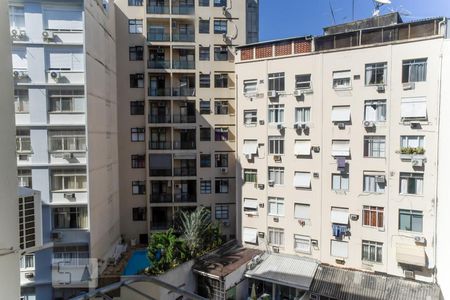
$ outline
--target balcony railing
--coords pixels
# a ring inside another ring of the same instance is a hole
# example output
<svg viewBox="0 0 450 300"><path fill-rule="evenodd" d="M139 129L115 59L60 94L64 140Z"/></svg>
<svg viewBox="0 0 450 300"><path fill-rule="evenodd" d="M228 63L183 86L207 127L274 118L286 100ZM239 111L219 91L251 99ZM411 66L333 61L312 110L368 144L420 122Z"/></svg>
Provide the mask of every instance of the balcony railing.
<svg viewBox="0 0 450 300"><path fill-rule="evenodd" d="M196 121L196 116L194 115L175 114L174 114L173 117L173 122L176 123L195 123Z"/></svg>
<svg viewBox="0 0 450 300"><path fill-rule="evenodd" d="M173 92L172 96L195 96L196 92L195 88L177 87L179 88L172 88L172 92Z"/></svg>
<svg viewBox="0 0 450 300"><path fill-rule="evenodd" d="M171 148L171 142L156 142L150 141L149 144L149 148L152 150L170 150Z"/></svg>
<svg viewBox="0 0 450 300"><path fill-rule="evenodd" d="M150 172L150 176L172 176L172 169L150 169L149 174Z"/></svg>
<svg viewBox="0 0 450 300"><path fill-rule="evenodd" d="M196 176L196 168L174 168L174 176Z"/></svg>
<svg viewBox="0 0 450 300"><path fill-rule="evenodd" d="M179 61L174 60L172 63L172 68L175 69L195 69L195 61L187 61L177 60Z"/></svg>
<svg viewBox="0 0 450 300"><path fill-rule="evenodd" d="M174 195L174 202L196 202L196 196L195 194L187 193L177 193L175 194Z"/></svg>
<svg viewBox="0 0 450 300"><path fill-rule="evenodd" d="M173 144L173 149L178 150L192 150L196 149L196 145L195 141L174 141Z"/></svg>
<svg viewBox="0 0 450 300"><path fill-rule="evenodd" d="M172 201L172 194L170 193L161 193L159 194L151 194L150 197L150 202L153 203L171 203Z"/></svg>
<svg viewBox="0 0 450 300"><path fill-rule="evenodd" d="M171 123L171 116L169 115L149 115L148 118L148 122L151 123Z"/></svg>
<svg viewBox="0 0 450 300"><path fill-rule="evenodd" d="M170 88L151 88L151 86L148 90L148 96L171 96L171 92Z"/></svg>
<svg viewBox="0 0 450 300"><path fill-rule="evenodd" d="M172 6L172 14L181 15L193 15L194 13L194 6L192 5L181 5L177 6Z"/></svg>
<svg viewBox="0 0 450 300"><path fill-rule="evenodd" d="M147 38L148 41L170 41L170 35L167 33L155 33L149 32Z"/></svg>
<svg viewBox="0 0 450 300"><path fill-rule="evenodd" d="M149 69L169 69L170 67L170 61L162 60L148 60L147 65Z"/></svg>
<svg viewBox="0 0 450 300"><path fill-rule="evenodd" d="M195 40L195 36L194 32L185 33L173 32L172 35L172 41L177 42L194 42Z"/></svg>
<svg viewBox="0 0 450 300"><path fill-rule="evenodd" d="M147 13L150 14L169 14L169 6L163 5L150 5L148 6L147 7Z"/></svg>

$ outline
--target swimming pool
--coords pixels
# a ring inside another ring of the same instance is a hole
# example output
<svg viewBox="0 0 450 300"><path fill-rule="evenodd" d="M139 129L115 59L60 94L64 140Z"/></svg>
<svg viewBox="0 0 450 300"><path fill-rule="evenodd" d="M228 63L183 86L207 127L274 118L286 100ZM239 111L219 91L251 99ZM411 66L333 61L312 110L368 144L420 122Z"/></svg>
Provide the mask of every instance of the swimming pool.
<svg viewBox="0 0 450 300"><path fill-rule="evenodd" d="M123 272L123 275L136 275L138 274L146 268L150 266L150 262L147 255L147 250L145 249L140 249L142 250L138 250L134 251L127 263L127 264Z"/></svg>

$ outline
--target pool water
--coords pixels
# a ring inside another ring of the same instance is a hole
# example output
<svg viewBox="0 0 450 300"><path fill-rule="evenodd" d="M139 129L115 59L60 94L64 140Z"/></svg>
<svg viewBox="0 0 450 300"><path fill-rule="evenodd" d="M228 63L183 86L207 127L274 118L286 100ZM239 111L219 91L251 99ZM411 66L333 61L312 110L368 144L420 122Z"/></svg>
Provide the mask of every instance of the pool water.
<svg viewBox="0 0 450 300"><path fill-rule="evenodd" d="M150 262L147 255L147 250L145 249L141 249L143 250L138 250L134 251L129 260L123 272L123 275L136 275L138 274L146 268L150 266Z"/></svg>

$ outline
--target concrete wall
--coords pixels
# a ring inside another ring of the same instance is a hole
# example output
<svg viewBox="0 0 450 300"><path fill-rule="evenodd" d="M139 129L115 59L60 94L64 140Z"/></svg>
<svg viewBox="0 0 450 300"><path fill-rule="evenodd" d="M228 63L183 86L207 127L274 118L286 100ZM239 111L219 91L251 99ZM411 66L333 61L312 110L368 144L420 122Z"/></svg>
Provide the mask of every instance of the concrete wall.
<svg viewBox="0 0 450 300"><path fill-rule="evenodd" d="M13 94L13 83L11 75L12 66L11 59L11 49L9 28L8 7L6 0L0 3L0 38L3 42L0 45L0 55L2 59L0 66L0 88L1 92L0 101L0 136L2 140L2 144L0 148L0 226L0 266L0 288L2 295L5 299L18 299L20 294L19 271L19 252L13 252L11 254L9 249L17 250L19 241L18 236L18 212L16 166L15 149L15 136Z"/></svg>

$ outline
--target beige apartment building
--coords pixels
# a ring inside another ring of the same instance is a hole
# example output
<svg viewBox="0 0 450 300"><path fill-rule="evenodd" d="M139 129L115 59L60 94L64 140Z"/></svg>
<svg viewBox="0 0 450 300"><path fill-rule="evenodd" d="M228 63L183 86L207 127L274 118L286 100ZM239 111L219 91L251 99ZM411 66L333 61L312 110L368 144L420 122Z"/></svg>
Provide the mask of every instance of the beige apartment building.
<svg viewBox="0 0 450 300"><path fill-rule="evenodd" d="M437 167L440 115L442 58L449 55L442 46L447 42L445 17L404 23L396 13L384 16L326 28L323 36L294 38L246 45L238 48L236 68L237 111L237 178L239 206L238 223L242 230L240 239L245 246L258 248L269 252L296 255L336 266L390 274L430 282L436 278Z"/></svg>
<svg viewBox="0 0 450 300"><path fill-rule="evenodd" d="M175 225L179 211L194 209L199 206L211 208L213 219L221 221L223 234L227 239L235 237L236 186L235 171L235 139L236 135L235 116L235 80L234 63L236 46L257 41L258 33L258 1L206 0L115 0L116 9L118 106L119 138L121 232L126 239L146 244L149 232L167 229Z"/></svg>

